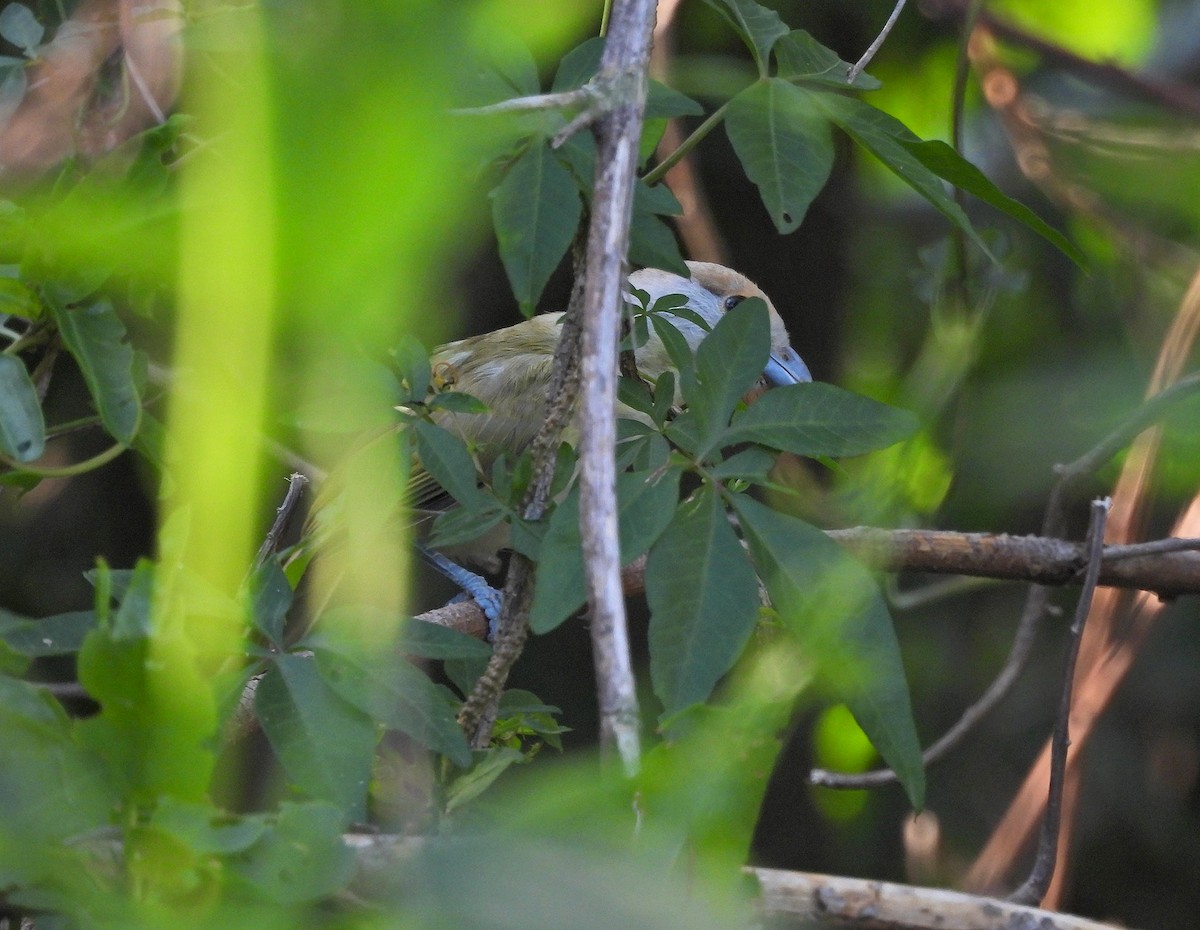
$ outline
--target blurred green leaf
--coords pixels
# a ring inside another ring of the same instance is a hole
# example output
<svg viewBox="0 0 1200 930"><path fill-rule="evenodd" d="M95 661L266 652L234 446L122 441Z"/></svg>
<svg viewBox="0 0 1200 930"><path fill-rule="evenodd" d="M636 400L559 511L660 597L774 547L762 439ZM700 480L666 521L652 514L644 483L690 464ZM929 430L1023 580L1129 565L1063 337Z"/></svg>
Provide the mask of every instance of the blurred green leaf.
<svg viewBox="0 0 1200 930"><path fill-rule="evenodd" d="M45 32L44 26L38 22L32 11L24 4L15 2L7 4L0 13L0 36L23 51L29 57L35 56Z"/></svg>
<svg viewBox="0 0 1200 930"><path fill-rule="evenodd" d="M862 90L872 90L881 86L881 82L864 72L859 73L852 84L847 81L850 64L840 59L836 52L819 43L811 34L803 30L793 30L776 42L773 50L776 60L778 77L793 80L802 79L805 83L826 85L843 91L851 87Z"/></svg>
<svg viewBox="0 0 1200 930"><path fill-rule="evenodd" d="M8 314L17 316L27 320L35 320L41 317L44 308L36 293L25 283L15 278L0 276L0 314Z"/></svg>
<svg viewBox="0 0 1200 930"><path fill-rule="evenodd" d="M911 413L821 382L809 382L775 388L767 392L734 417L732 425L714 440L722 446L753 442L778 450L811 457L824 456L838 457L858 455L890 446L912 435L920 427L916 417Z"/></svg>
<svg viewBox="0 0 1200 930"><path fill-rule="evenodd" d="M70 852L57 844L62 840L104 828L120 801L95 757L76 741L66 714L51 696L29 684L0 675L0 730L4 735L4 765L0 767L0 816L3 820L5 842L0 844L0 883L12 890L14 885L60 878L65 867L75 868Z"/></svg>
<svg viewBox="0 0 1200 930"><path fill-rule="evenodd" d="M366 814L366 798L378 729L368 716L339 696L321 676L315 658L290 654L276 655L256 690L255 709L263 730L292 783L309 797L337 804L343 824L364 820Z"/></svg>
<svg viewBox="0 0 1200 930"><path fill-rule="evenodd" d="M310 802L305 804L283 803L274 823L253 846L231 863L232 872L266 898L279 903L295 903L315 900L330 895L346 885L355 873L354 853L344 844L342 833L346 825L343 811L327 803Z"/></svg>
<svg viewBox="0 0 1200 930"><path fill-rule="evenodd" d="M726 131L746 174L759 190L763 203L780 234L786 234L798 228L813 200L825 185L833 165L834 151L828 120L816 107L808 93L782 79L772 78L757 82L731 100L726 117Z"/></svg>
<svg viewBox="0 0 1200 930"><path fill-rule="evenodd" d="M415 337L405 333L389 351L395 370L412 401L421 402L425 400L431 382L431 374L428 350Z"/></svg>
<svg viewBox="0 0 1200 930"><path fill-rule="evenodd" d="M776 41L788 33L788 27L774 10L769 9L751 0L704 0L707 4L727 19L751 51L761 76L767 76L771 51Z"/></svg>
<svg viewBox="0 0 1200 930"><path fill-rule="evenodd" d="M582 210L578 189L570 174L541 140L535 140L525 153L514 163L493 193L493 217L502 260L515 296L524 315L530 316L550 276L566 253L578 226Z"/></svg>
<svg viewBox="0 0 1200 930"><path fill-rule="evenodd" d="M908 686L892 621L870 573L819 530L801 520L773 510L747 496L737 494L733 502L759 573L785 626L817 663L824 682L848 707L889 766L896 772L915 809L922 808L925 784L921 751L912 715Z"/></svg>
<svg viewBox="0 0 1200 930"><path fill-rule="evenodd" d="M923 141L900 138L901 144L927 168L945 180L1003 212L1052 244L1081 268L1086 270L1086 260L1082 252L1062 234L1051 227L1026 206L1003 193L977 168L947 144L939 140Z"/></svg>
<svg viewBox="0 0 1200 930"><path fill-rule="evenodd" d="M111 621L87 633L78 657L79 684L102 706L99 714L76 723L83 742L104 759L117 782L133 803L148 803L163 795L196 802L206 795L215 762L212 740L216 729L216 714L210 683L198 673L191 647L180 635L151 622L151 608L154 592L154 565L142 560L135 569L121 603Z"/></svg>
<svg viewBox="0 0 1200 930"><path fill-rule="evenodd" d="M70 307L60 301L50 300L49 306L64 342L78 364L100 416L107 430L118 442L128 446L136 434L140 418L140 402L133 376L134 351L124 340L125 330L110 301L99 300L82 307Z"/></svg>
<svg viewBox="0 0 1200 930"><path fill-rule="evenodd" d="M646 594L651 613L649 636L652 683L667 717L708 698L720 677L730 670L748 640L758 618L758 588L754 570L733 529L716 493L707 486L677 511L669 526L650 550L646 566Z"/></svg>
<svg viewBox="0 0 1200 930"><path fill-rule="evenodd" d="M555 509L541 547L534 597L530 615L530 626L537 633L549 632L586 603L586 594L579 522L579 498L576 490ZM621 562L624 566L645 552L670 522L677 502L680 474L678 469L672 468L662 472L631 472L618 475L618 510Z"/></svg>
<svg viewBox="0 0 1200 930"><path fill-rule="evenodd" d="M36 389L23 362L19 358L9 355L0 355L0 450L8 457L19 462L31 462L41 457L45 447L45 423Z"/></svg>
<svg viewBox="0 0 1200 930"><path fill-rule="evenodd" d="M95 611L83 611L60 614L33 620L22 618L0 611L0 641L22 656L35 657L72 654L79 651L87 635L96 625Z"/></svg>
<svg viewBox="0 0 1200 930"><path fill-rule="evenodd" d="M345 700L385 726L406 733L426 748L444 755L461 768L470 766L471 755L464 735L456 720L457 707L446 691L432 682L426 674L398 654L375 652L368 643L354 642L327 633L306 639L306 646L315 652L318 668L324 681Z"/></svg>
<svg viewBox="0 0 1200 930"><path fill-rule="evenodd" d="M267 639L274 647L282 647L286 618L293 600L294 592L277 559L273 557L267 559L252 575L249 584L254 625Z"/></svg>
<svg viewBox="0 0 1200 930"><path fill-rule="evenodd" d="M234 816L206 803L188 803L166 798L154 807L151 823L154 827L169 833L184 841L191 850L203 855L227 855L244 851L260 839L270 829L265 817L246 815Z"/></svg>
<svg viewBox="0 0 1200 930"><path fill-rule="evenodd" d="M947 192L939 176L925 166L910 149L910 145L922 141L900 122L882 111L853 97L825 92L811 92L816 105L860 145L874 155L893 173L912 188L967 235L990 258L995 261L985 242L975 230L966 214Z"/></svg>

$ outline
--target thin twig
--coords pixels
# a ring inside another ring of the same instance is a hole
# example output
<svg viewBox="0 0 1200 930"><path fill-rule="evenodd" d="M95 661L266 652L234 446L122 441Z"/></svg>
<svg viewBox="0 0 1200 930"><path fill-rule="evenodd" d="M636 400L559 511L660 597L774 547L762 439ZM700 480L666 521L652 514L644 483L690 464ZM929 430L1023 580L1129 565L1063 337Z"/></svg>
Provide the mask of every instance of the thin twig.
<svg viewBox="0 0 1200 930"><path fill-rule="evenodd" d="M879 50L897 21L906 3L906 0L897 0L896 5L880 33L857 62L849 68L847 75L847 83L852 85L860 74L867 66Z"/></svg>
<svg viewBox="0 0 1200 930"><path fill-rule="evenodd" d="M575 283L556 347L543 422L530 447L533 475L522 505L524 519L537 520L543 516L549 500L549 488L554 476L555 452L562 430L575 412L579 386L581 317L586 270L582 251L577 245L575 252ZM487 667L459 712L458 721L474 748L485 748L490 741L500 699L510 671L520 655L528 635L528 619L534 583L534 565L524 555L513 553L506 578L502 610L497 623L492 655ZM474 635L486 636L487 624L477 604L470 601L440 609L432 620Z"/></svg>
<svg viewBox="0 0 1200 930"><path fill-rule="evenodd" d="M306 476L295 471L288 479L288 488L284 498L276 512L276 516L259 549L255 561L255 568L261 567L277 548L281 537L286 530L298 504L302 493L309 480Z"/></svg>
<svg viewBox="0 0 1200 930"><path fill-rule="evenodd" d="M1112 504L1110 497L1092 502L1087 543L1089 549L1088 568L1070 631L1070 642L1066 657L1062 692L1052 740L1052 753L1047 806L1034 864L1028 879L1007 899L1018 904L1035 905L1044 897L1055 871L1062 807L1062 797L1068 748L1070 744L1069 722L1076 662L1083 633L1099 577L1106 519Z"/></svg>

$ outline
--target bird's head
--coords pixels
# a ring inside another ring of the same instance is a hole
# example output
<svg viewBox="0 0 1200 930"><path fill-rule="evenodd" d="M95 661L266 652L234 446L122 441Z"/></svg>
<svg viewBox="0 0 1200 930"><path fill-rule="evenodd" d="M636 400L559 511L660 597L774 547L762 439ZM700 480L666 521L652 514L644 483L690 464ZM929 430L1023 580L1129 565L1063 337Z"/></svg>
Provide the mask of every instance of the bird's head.
<svg viewBox="0 0 1200 930"><path fill-rule="evenodd" d="M691 277L687 278L659 269L644 269L633 273L629 279L631 285L649 294L651 307L657 299L670 294L680 294L686 297L688 308L704 318L711 328L723 314L746 298L755 297L761 299L768 308L771 332L771 355L762 376L767 385L772 387L812 380L808 368L791 345L784 323L768 297L758 286L738 272L719 264L694 261L687 261ZM650 341L637 353L639 369L654 378L670 365L665 349L651 333ZM683 317L676 317L672 321L695 351L707 332L694 322Z"/></svg>

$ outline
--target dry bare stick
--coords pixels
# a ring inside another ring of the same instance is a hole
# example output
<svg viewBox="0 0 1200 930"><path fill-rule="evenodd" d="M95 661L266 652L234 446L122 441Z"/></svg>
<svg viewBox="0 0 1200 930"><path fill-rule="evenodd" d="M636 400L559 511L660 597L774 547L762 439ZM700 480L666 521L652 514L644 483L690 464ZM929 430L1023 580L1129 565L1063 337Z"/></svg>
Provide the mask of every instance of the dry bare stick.
<svg viewBox="0 0 1200 930"><path fill-rule="evenodd" d="M828 536L873 570L894 573L907 571L953 575L964 578L1033 582L1047 586L1067 586L1081 583L1086 557L1083 543L1039 537L924 530L891 530L868 527L825 531ZM1139 544L1105 546L1100 579L1100 585L1146 592L1166 598L1200 592L1200 538L1194 537L1172 537ZM488 626L481 610L473 601L460 601L420 614L416 619L450 627L479 638L485 638ZM622 568L622 588L627 597L645 592L644 557Z"/></svg>
<svg viewBox="0 0 1200 930"><path fill-rule="evenodd" d="M1067 763L1068 778L1078 778L1078 756L1127 671L1163 605L1147 594L1138 594L1130 604L1119 592L1103 588L1095 598L1092 618L1085 633L1077 669L1076 704L1072 714L1073 741ZM1001 821L966 876L964 886L972 890L992 890L1000 885L1026 846L1043 813L1049 766L1049 746L1045 746ZM1131 449L1113 493L1114 509L1109 524L1109 542L1126 543L1139 534L1142 506L1158 448L1160 430L1152 429L1143 434ZM1176 316L1164 339L1148 391L1151 396L1176 382L1200 331L1200 269L1196 270ZM1061 900L1074 818L1072 804L1066 812L1059 847L1060 868L1045 899L1051 906ZM1190 536L1200 533L1200 498L1196 499L1174 527L1172 536ZM1133 620L1119 631L1117 620L1129 611ZM1077 797L1077 793L1069 788L1068 797Z"/></svg>
<svg viewBox="0 0 1200 930"><path fill-rule="evenodd" d="M759 884L759 911L774 930L852 930L856 927L895 930L1015 930L1112 930L1111 925L1075 916L1058 914L1004 901L936 888L925 888L866 879L757 868L747 870Z"/></svg>
<svg viewBox="0 0 1200 930"><path fill-rule="evenodd" d="M298 504L302 493L309 480L305 475L295 471L288 479L288 489L281 504L277 509L276 516L259 549L255 561L255 568L261 567L277 548L280 538L287 528Z"/></svg>
<svg viewBox="0 0 1200 930"><path fill-rule="evenodd" d="M600 713L601 748L615 749L629 774L640 768L639 714L628 639L618 540L615 460L617 351L632 205L647 85L647 73L655 14L655 0L618 0L613 5L599 74L618 94L593 127L597 140L596 174L587 249L587 273L583 311L580 464L580 522Z"/></svg>
<svg viewBox="0 0 1200 930"><path fill-rule="evenodd" d="M1092 503L1087 542L1089 552L1087 573L1070 630L1070 642L1067 651L1062 692L1051 742L1051 762L1046 811L1035 861L1028 878L1008 899L1018 904L1037 905L1045 895L1055 872L1060 832L1067 754L1070 743L1070 720L1075 669L1084 630L1099 577L1106 519L1111 505L1111 499L1103 499Z"/></svg>

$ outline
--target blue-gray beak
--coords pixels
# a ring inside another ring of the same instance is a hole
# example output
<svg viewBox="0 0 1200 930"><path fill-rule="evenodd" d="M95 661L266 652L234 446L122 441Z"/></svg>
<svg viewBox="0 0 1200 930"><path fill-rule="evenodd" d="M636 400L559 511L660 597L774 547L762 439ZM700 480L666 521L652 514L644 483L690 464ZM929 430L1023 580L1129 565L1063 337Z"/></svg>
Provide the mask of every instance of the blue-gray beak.
<svg viewBox="0 0 1200 930"><path fill-rule="evenodd" d="M807 367L796 351L789 346L785 346L772 352L764 372L764 378L769 386L776 387L799 383L812 381L811 375Z"/></svg>

